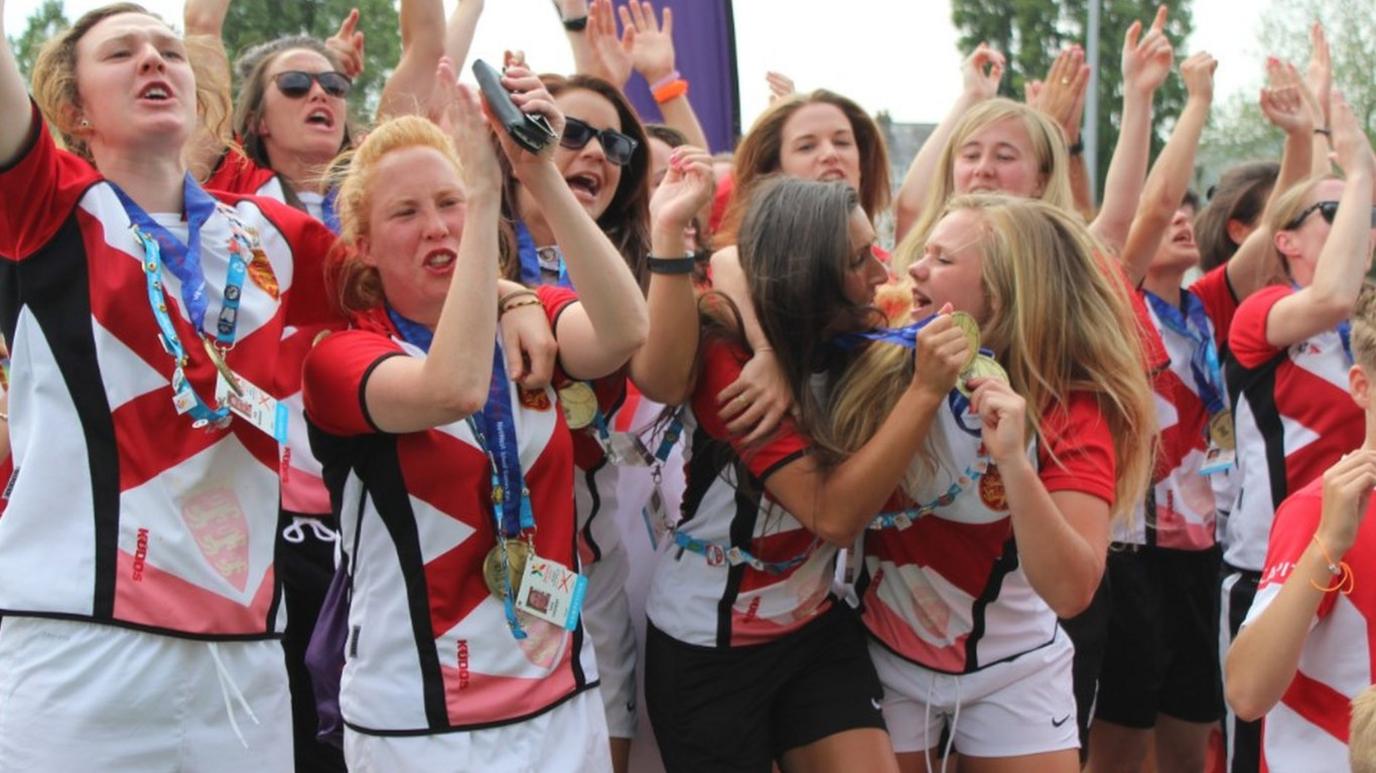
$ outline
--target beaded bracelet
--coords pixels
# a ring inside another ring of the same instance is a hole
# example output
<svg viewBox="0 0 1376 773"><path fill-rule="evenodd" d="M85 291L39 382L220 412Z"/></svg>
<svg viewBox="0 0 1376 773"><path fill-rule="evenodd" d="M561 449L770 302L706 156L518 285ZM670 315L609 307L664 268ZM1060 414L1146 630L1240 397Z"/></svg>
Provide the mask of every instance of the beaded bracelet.
<svg viewBox="0 0 1376 773"><path fill-rule="evenodd" d="M515 309L527 306L540 305L542 301L537 297L532 297L527 299L516 301L499 308L498 318Z"/></svg>
<svg viewBox="0 0 1376 773"><path fill-rule="evenodd" d="M1349 564L1344 561L1334 561L1315 533L1313 537L1313 542L1319 549L1327 565L1327 569L1331 575L1339 577L1335 584L1326 588L1320 585L1311 578L1310 583L1313 588L1324 593L1339 591L1346 595L1351 593L1355 584L1353 572Z"/></svg>

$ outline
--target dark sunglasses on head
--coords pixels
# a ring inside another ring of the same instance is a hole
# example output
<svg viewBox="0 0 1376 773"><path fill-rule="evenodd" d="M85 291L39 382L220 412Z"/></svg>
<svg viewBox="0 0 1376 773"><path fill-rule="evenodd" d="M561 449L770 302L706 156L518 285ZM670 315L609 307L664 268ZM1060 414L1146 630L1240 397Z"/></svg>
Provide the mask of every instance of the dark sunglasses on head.
<svg viewBox="0 0 1376 773"><path fill-rule="evenodd" d="M1338 210L1339 201L1320 201L1306 208L1297 215L1283 230L1292 230L1299 227L1307 218L1311 214L1317 210L1328 224L1332 224ZM1371 227L1376 229L1376 206L1372 206L1371 216Z"/></svg>
<svg viewBox="0 0 1376 773"><path fill-rule="evenodd" d="M302 71L285 71L275 76L274 80L278 89L284 96L294 99L304 97L310 92L313 82L318 82L325 93L332 97L343 98L349 94L352 84L348 77L336 71L313 73Z"/></svg>
<svg viewBox="0 0 1376 773"><path fill-rule="evenodd" d="M625 134L609 129L597 129L582 121L572 118L566 118L563 133L560 139L561 146L573 150L579 150L586 146L594 137L598 139L608 160L619 166L624 166L630 163L634 152L638 144L635 139Z"/></svg>

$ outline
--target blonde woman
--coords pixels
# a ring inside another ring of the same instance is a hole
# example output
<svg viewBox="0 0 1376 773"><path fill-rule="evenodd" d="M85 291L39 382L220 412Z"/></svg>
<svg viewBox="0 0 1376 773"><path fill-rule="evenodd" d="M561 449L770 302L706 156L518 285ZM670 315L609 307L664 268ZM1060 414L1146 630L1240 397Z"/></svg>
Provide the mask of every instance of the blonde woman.
<svg viewBox="0 0 1376 773"><path fill-rule="evenodd" d="M923 319L948 303L977 321L982 345L1008 376L960 378L970 395L952 391L899 492L866 535L864 567L857 588L873 657L885 689L884 712L903 771L916 771L932 760L944 728L966 771L1075 771L1078 767L1071 643L1056 621L1087 607L1102 576L1111 519L1129 509L1147 485L1155 415L1126 289L1104 270L1093 239L1074 214L1036 200L979 195L956 198L946 207L919 255L909 255L915 318ZM849 447L864 441L910 376L910 358L901 347L875 343L849 369L833 398L837 434ZM980 375L998 372L984 359Z"/></svg>

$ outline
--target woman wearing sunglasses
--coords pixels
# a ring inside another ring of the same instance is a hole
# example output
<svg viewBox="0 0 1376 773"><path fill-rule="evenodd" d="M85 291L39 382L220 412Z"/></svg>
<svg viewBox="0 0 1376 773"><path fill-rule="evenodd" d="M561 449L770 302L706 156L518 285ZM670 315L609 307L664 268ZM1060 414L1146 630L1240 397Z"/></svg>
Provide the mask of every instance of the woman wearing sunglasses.
<svg viewBox="0 0 1376 773"><path fill-rule="evenodd" d="M584 618L596 648L601 686L616 768L625 771L636 722L636 643L624 586L630 566L614 520L621 492L620 467L649 462L644 454L616 450L619 440L610 430L613 416L625 401L629 377L644 396L659 403L677 404L688 387L695 350L695 340L682 332L697 327L697 309L692 284L693 261L683 244L682 231L687 219L676 226L654 223L655 240L673 245L673 254L651 253L649 156L644 128L621 92L599 78L579 74L568 78L546 75L540 79L567 118L552 160L576 199L609 237L648 294L651 316L649 339L622 370L601 379L560 383L561 401L574 436L578 473L575 482L580 557L589 577ZM508 177L504 207L514 224L503 244L506 275L532 287L544 284L573 285L542 206L523 184ZM670 167L682 170L706 160L702 151L686 147L674 150ZM711 187L702 189L695 213L710 199ZM673 236L658 233L660 226L679 229Z"/></svg>
<svg viewBox="0 0 1376 773"><path fill-rule="evenodd" d="M1363 441L1362 411L1346 395L1347 373L1352 363L1349 322L1372 257L1373 199L1373 164L1371 147L1346 102L1335 94L1331 111L1331 139L1334 156L1345 178L1317 178L1283 193L1268 218L1275 255L1288 283L1265 288L1241 302L1229 331L1226 381L1234 409L1240 494L1223 528L1225 575L1225 615L1241 623L1261 576L1274 511L1289 494L1299 490Z"/></svg>

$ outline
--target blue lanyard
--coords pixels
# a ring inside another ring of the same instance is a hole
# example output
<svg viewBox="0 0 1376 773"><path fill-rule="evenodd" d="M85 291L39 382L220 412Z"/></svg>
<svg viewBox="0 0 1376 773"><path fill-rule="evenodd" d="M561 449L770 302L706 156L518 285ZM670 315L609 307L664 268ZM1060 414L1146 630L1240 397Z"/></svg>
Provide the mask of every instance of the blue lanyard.
<svg viewBox="0 0 1376 773"><path fill-rule="evenodd" d="M533 287L544 283L542 266L539 251L529 230L522 221L516 220L515 224L521 283ZM556 247L558 268L556 285L572 288L572 283L568 276L566 263Z"/></svg>
<svg viewBox="0 0 1376 773"><path fill-rule="evenodd" d="M972 465L966 468L961 478L951 484L947 491L932 501L899 511L881 512L870 524L868 528L875 530L890 528L902 530L911 526L914 520L933 513L936 508L949 506L970 486L978 482L987 471L991 461L987 455L980 455Z"/></svg>
<svg viewBox="0 0 1376 773"><path fill-rule="evenodd" d="M682 432L681 408L675 412L653 456L661 465L666 462Z"/></svg>
<svg viewBox="0 0 1376 773"><path fill-rule="evenodd" d="M131 232L145 251L144 268L149 305L159 329L159 342L175 363L172 379L173 400L180 413L190 413L195 428L211 425L221 429L228 421L229 409L223 405L212 410L191 386L183 371L189 357L169 315L162 278L164 264L181 282L183 303L193 327L202 336L207 311L206 284L200 258L201 246L200 229L221 206L187 175L184 180L184 202L188 223L188 241L184 245L158 223L113 182L109 183L130 219ZM252 251L240 229L235 228L223 294L223 303L217 319L215 337L222 354L234 345L237 326L237 315L247 268L244 256Z"/></svg>
<svg viewBox="0 0 1376 773"><path fill-rule="evenodd" d="M1148 290L1143 293L1157 317L1167 328L1191 341L1191 370L1197 391L1209 415L1215 415L1226 408L1221 369L1216 342L1210 331L1209 320L1201 300L1187 290L1181 289L1181 300L1184 312Z"/></svg>
<svg viewBox="0 0 1376 773"><path fill-rule="evenodd" d="M489 461L493 512L497 541L504 548L505 542L535 528L530 494L523 477L503 356L499 346L494 343L493 372L488 399L481 413L466 420L479 446ZM388 315L404 339L428 353L433 340L433 333L422 325L401 315L389 307ZM526 638L514 610L514 591L504 570L505 591L503 595L504 612L510 629L517 640ZM489 436L496 441L495 452L488 440ZM510 496L509 492L519 492L519 496Z"/></svg>
<svg viewBox="0 0 1376 773"><path fill-rule="evenodd" d="M327 191L322 200L322 221L332 233L336 235L340 234L342 227L336 209L336 203L338 191L336 187L331 187Z"/></svg>
<svg viewBox="0 0 1376 773"><path fill-rule="evenodd" d="M747 564L757 571L775 574L780 574L803 563L814 551L821 541L815 537L805 551L785 561L779 562L766 562L741 548L733 546L724 548L717 544L695 539L679 531L674 531L674 543L682 549L704 556L710 565L715 566L725 562L735 566Z"/></svg>

